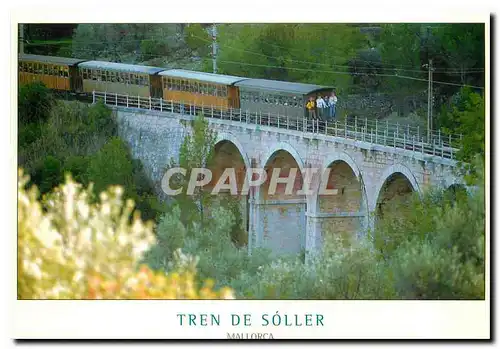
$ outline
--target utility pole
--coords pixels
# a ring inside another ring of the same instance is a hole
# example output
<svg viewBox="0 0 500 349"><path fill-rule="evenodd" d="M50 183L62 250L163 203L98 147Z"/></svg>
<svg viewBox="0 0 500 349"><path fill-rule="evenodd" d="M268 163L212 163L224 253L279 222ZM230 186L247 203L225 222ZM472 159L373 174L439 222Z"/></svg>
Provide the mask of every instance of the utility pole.
<svg viewBox="0 0 500 349"><path fill-rule="evenodd" d="M432 100L433 102L432 93L432 70L433 72L432 63L432 59L429 59L429 63L426 65L428 68L428 105L427 136L427 141L429 142L431 138L432 130Z"/></svg>
<svg viewBox="0 0 500 349"><path fill-rule="evenodd" d="M25 25L21 24L19 26L19 52L22 54L24 54L24 26Z"/></svg>
<svg viewBox="0 0 500 349"><path fill-rule="evenodd" d="M217 41L216 43L217 35L217 30L215 22L212 27L212 40L213 38L212 45L212 53L213 69L213 73L216 74L217 72Z"/></svg>

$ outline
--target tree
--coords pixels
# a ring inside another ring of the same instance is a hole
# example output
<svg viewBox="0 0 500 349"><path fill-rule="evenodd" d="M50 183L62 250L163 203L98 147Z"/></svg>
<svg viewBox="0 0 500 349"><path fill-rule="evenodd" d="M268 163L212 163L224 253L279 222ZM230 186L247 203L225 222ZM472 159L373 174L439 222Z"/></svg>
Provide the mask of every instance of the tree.
<svg viewBox="0 0 500 349"><path fill-rule="evenodd" d="M36 187L26 188L29 180L20 169L18 187L18 252L17 256L18 285L17 294L19 299L220 299L233 298L233 291L225 287L217 291L212 289L213 281L209 280L205 281L201 288L196 287L196 258L184 255L181 251L176 251L173 271L169 274L151 271L147 266L139 264L143 254L155 241L152 223L143 223L137 214L132 217L134 205L132 201L123 202L123 189L119 187L110 188L99 195L100 199L96 204L88 202L93 193L90 188L83 188L68 177L66 183L55 189L42 203L37 199L38 193Z"/></svg>
<svg viewBox="0 0 500 349"><path fill-rule="evenodd" d="M124 141L117 137L112 137L104 147L91 157L88 169L88 179L93 182L97 193L103 191L108 187L112 185L120 185L124 187L126 191L126 196L129 197L134 193L135 189L132 175L133 171L133 167L127 146Z"/></svg>
<svg viewBox="0 0 500 349"><path fill-rule="evenodd" d="M23 85L19 88L18 103L18 114L20 127L32 123L39 123L44 122L49 118L51 110L55 103L55 101L51 90L46 87L42 82L34 82L29 84Z"/></svg>
<svg viewBox="0 0 500 349"><path fill-rule="evenodd" d="M218 64L220 71L226 74L256 78L277 79L295 82L312 83L334 86L339 90L350 87L351 77L348 68L348 61L355 56L358 50L366 47L366 36L360 32L358 28L349 25L339 24L230 24L219 26L218 45L219 45Z"/></svg>
<svg viewBox="0 0 500 349"><path fill-rule="evenodd" d="M172 176L170 186L173 188L182 188L182 192L178 195L174 197L176 203L180 206L181 210L182 220L184 224L191 224L195 222L199 224L203 224L205 213L205 209L212 199L210 193L208 193L200 187L196 187L192 195L187 195L187 188L193 169L208 168L213 160L213 154L216 138L216 133L209 128L207 119L206 121L203 116L199 115L192 121L192 132L186 136L180 149L178 163L172 160L169 168L176 167L186 169L186 176Z"/></svg>
<svg viewBox="0 0 500 349"><path fill-rule="evenodd" d="M485 110L484 97L470 88L464 87L452 99L451 103L443 107L440 116L439 121L445 132L456 135L461 135L460 141L456 145L460 148L455 157L463 163L463 168L468 175L467 178L469 180L477 175L477 168L473 166L475 157L478 156L484 161L485 151Z"/></svg>

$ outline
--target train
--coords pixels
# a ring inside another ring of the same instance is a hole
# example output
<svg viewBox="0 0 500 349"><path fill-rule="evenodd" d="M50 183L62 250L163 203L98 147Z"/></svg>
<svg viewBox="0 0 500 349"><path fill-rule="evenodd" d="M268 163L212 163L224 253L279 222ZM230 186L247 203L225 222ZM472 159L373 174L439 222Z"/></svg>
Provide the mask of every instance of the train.
<svg viewBox="0 0 500 349"><path fill-rule="evenodd" d="M335 87L264 79L258 79L178 69L170 69L148 66L71 58L25 54L20 54L18 58L19 86L40 80L49 88L58 92L77 94L90 94L94 91L123 94L144 97L159 98L187 105L198 105L213 106L220 110L239 109L250 111L284 115L299 118L307 117L306 104L310 97L329 95Z"/></svg>

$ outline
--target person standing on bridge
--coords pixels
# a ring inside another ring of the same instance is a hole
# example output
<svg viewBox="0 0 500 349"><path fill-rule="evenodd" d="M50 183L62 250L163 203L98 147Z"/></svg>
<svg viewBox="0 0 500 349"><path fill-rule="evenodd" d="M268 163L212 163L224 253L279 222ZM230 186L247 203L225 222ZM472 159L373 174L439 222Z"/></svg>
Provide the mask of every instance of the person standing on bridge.
<svg viewBox="0 0 500 349"><path fill-rule="evenodd" d="M309 118L312 119L316 119L315 105L314 98L312 97L310 97L308 103L307 101L306 107L308 111Z"/></svg>
<svg viewBox="0 0 500 349"><path fill-rule="evenodd" d="M336 115L336 108L337 100L338 100L336 95L335 92L332 92L328 100L329 114L330 119L334 119Z"/></svg>
<svg viewBox="0 0 500 349"><path fill-rule="evenodd" d="M324 114L324 109L326 108L326 104L324 100L321 96L322 95L318 95L316 101L316 106L318 110L318 118L321 119L323 118Z"/></svg>

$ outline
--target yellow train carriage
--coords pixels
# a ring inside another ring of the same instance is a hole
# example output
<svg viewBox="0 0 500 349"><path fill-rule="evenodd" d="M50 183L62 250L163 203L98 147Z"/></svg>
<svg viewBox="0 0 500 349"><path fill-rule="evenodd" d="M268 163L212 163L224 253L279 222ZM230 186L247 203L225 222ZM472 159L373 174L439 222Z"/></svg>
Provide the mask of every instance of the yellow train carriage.
<svg viewBox="0 0 500 349"><path fill-rule="evenodd" d="M79 89L79 83L77 71L77 64L85 60L80 59L24 54L20 54L18 61L18 82L20 86L37 81L43 82L49 89L64 91L73 91Z"/></svg>
<svg viewBox="0 0 500 349"><path fill-rule="evenodd" d="M162 78L163 94L163 99L184 103L188 105L203 106L212 106L221 109L226 110L230 108L240 108L239 91L237 87L232 85L236 82L245 79L240 77L176 69L159 72L158 74Z"/></svg>
<svg viewBox="0 0 500 349"><path fill-rule="evenodd" d="M160 78L155 74L165 69L155 67L127 64L98 61L88 61L79 65L79 74L83 83L83 91L87 93L92 93L92 91L115 93L133 96L161 98L161 83Z"/></svg>

